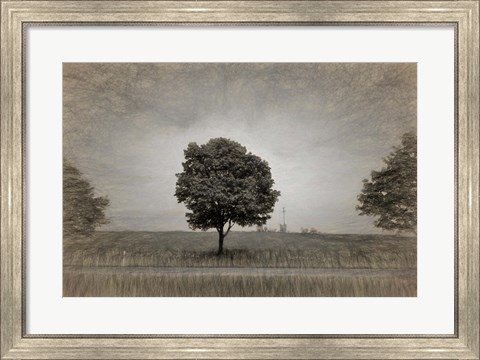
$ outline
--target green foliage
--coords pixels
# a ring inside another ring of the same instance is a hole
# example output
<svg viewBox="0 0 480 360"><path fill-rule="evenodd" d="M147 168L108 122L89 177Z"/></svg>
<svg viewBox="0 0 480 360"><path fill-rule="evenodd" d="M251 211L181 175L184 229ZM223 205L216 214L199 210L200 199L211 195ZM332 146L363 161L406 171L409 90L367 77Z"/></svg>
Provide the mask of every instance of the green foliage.
<svg viewBox="0 0 480 360"><path fill-rule="evenodd" d="M177 179L175 196L179 202L183 202L190 211L186 213L187 221L191 229L207 230L212 228L217 230L220 236L219 253L222 253L223 236L224 238L235 223L241 227L266 224L281 192L272 189L274 183L268 163L259 157L247 152L246 148L234 141L223 138L216 138L201 146L191 142L184 152L186 160L183 164L183 172L176 175ZM225 232L224 225L228 226Z"/></svg>
<svg viewBox="0 0 480 360"><path fill-rule="evenodd" d="M357 207L361 215L376 216L375 226L387 230L393 230L411 232L416 232L417 214L417 140L415 134L411 133L407 133L403 135L400 147L395 147L393 152L384 159L386 166L380 171L372 171L371 176L371 180L364 179L362 193L357 197L360 203Z"/></svg>
<svg viewBox="0 0 480 360"><path fill-rule="evenodd" d="M63 165L63 230L64 236L70 236L75 234L82 235L91 235L98 225L109 223L105 216L105 209L109 204L108 198L104 197L94 197L94 189L87 180L83 178L79 170L64 160Z"/></svg>

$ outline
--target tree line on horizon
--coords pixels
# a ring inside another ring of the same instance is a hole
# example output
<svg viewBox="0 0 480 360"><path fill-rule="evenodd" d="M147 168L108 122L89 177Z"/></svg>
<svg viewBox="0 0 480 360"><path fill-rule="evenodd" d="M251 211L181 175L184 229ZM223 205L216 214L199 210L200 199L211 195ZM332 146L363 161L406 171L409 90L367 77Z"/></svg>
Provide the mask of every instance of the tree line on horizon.
<svg viewBox="0 0 480 360"><path fill-rule="evenodd" d="M223 253L224 240L234 226L264 226L272 213L280 195L280 191L273 189L274 182L268 162L253 154L237 142L224 138L212 138L206 144L198 145L194 142L190 143L184 151L185 160L182 164L183 172L176 174L177 180L174 194L179 203L184 203L187 209L186 220L192 230L202 230L215 229L218 233L218 255ZM417 211L417 144L416 135L411 131L402 136L400 146L394 147L391 153L383 159L385 166L380 170L371 172L370 179L363 179L363 188L357 198L359 203L356 207L360 214L375 217L374 226L389 231L416 233ZM110 203L107 197L95 196L95 189L76 167L64 158L63 165L63 236L76 235L91 236L97 227L109 223L104 212Z"/></svg>

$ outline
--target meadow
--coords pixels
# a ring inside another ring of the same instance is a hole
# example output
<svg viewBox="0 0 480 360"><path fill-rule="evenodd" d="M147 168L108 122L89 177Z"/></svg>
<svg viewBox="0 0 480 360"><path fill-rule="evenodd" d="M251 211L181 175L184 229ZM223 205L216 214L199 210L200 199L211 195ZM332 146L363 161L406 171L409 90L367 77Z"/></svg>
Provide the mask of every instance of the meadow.
<svg viewBox="0 0 480 360"><path fill-rule="evenodd" d="M96 232L92 237L71 237L64 239L64 296L416 296L416 238L384 235L349 235L258 232L231 232L225 241L226 254L216 257L217 235L212 232L126 232ZM254 275L249 269L291 269L280 274L269 275L268 271ZM233 273L227 269L245 269ZM137 269L153 269L156 271L142 271ZM212 268L217 268L217 272L206 271ZM375 268L388 271L375 272ZM168 273L161 269L170 269Z"/></svg>

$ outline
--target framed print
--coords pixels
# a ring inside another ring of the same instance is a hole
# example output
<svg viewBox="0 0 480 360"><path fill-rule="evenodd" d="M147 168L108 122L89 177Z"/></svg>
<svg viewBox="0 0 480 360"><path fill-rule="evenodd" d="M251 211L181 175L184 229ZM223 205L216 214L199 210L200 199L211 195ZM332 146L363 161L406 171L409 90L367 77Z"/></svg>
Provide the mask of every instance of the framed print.
<svg viewBox="0 0 480 360"><path fill-rule="evenodd" d="M400 1L199 1L1 1L1 298L1 359L54 358L267 358L450 358L479 359L479 77L479 1Z"/></svg>

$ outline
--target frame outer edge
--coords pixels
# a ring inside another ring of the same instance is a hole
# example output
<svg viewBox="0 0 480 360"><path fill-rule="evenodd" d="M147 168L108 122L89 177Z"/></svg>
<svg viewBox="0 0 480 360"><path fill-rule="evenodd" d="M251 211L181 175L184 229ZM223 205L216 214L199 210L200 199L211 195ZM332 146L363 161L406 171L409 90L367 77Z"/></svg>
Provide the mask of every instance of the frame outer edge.
<svg viewBox="0 0 480 360"><path fill-rule="evenodd" d="M479 250L478 246L479 236L479 146L479 114L478 103L479 89L478 68L479 64L478 53L478 3L471 2L469 7L459 24L458 51L459 56L458 91L459 112L458 116L459 142L458 146L459 150L459 199L459 241L458 264L459 268L458 289L458 335L460 340L471 353L472 358L478 359L479 347L479 268Z"/></svg>
<svg viewBox="0 0 480 360"><path fill-rule="evenodd" d="M12 51L12 42L13 30L12 26L13 18L13 13L7 3L1 3L1 10L1 89L0 149L1 190L0 211L1 215L0 226L1 257L0 276L1 287L0 292L0 324L1 328L0 339L0 356L4 356L14 345L14 338L13 334L16 320L13 312L9 310L14 307L13 270L13 258L12 254L13 242L12 224L13 218L12 208L14 200L12 163L11 159L13 147L12 139L13 95L13 59L10 55Z"/></svg>
<svg viewBox="0 0 480 360"><path fill-rule="evenodd" d="M351 22L354 16L356 22L402 22L398 19L408 17L409 22L427 22L433 14L439 14L441 18L440 22L454 22L474 0L437 0L431 1L379 0L296 0L222 1L170 1L113 0L77 1L56 0L52 1L11 1L10 4L17 9L19 15L27 22L50 22L54 21L63 23L86 22L92 23L99 22L131 22L200 23L239 23L324 22L328 23ZM322 5L315 9L314 5Z"/></svg>
<svg viewBox="0 0 480 360"><path fill-rule="evenodd" d="M467 267L468 285L467 290L468 312L468 317L466 320L466 331L465 338L467 347L479 358L479 322L480 316L479 309L480 305L479 298L479 267L480 263L479 256L479 201L479 164L480 156L479 147L480 143L479 92L479 2L473 2L468 17L468 40L467 59L468 63L466 65L468 73L467 85L468 87L467 94L468 98L466 103L468 120L469 152L469 197L470 213L468 229L470 232L468 240L468 252Z"/></svg>

